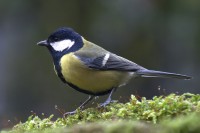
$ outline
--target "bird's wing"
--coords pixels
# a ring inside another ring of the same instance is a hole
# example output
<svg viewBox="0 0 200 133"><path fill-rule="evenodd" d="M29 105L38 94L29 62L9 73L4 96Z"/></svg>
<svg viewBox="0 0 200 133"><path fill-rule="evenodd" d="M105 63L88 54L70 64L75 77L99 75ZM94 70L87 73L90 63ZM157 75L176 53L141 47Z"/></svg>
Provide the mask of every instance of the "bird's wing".
<svg viewBox="0 0 200 133"><path fill-rule="evenodd" d="M136 71L144 68L122 57L116 55L112 53L106 52L108 53L103 54L96 57L90 56L84 56L84 54L75 54L86 66L93 69L104 70L111 70L128 71ZM95 54L91 54L89 55L93 55Z"/></svg>
<svg viewBox="0 0 200 133"><path fill-rule="evenodd" d="M135 71L143 69L146 69L142 67L133 62L112 53L95 44L84 39L84 46L81 50L74 53L86 66L92 69L105 70L111 70L128 71Z"/></svg>

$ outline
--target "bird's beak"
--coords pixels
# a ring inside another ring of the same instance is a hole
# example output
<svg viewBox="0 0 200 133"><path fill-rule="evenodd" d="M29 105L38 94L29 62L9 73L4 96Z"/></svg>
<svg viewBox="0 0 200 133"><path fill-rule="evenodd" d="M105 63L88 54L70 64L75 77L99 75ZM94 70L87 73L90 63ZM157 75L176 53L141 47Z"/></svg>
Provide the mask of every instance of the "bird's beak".
<svg viewBox="0 0 200 133"><path fill-rule="evenodd" d="M44 40L39 42L38 41L37 45L42 46L48 46L48 44L47 40Z"/></svg>

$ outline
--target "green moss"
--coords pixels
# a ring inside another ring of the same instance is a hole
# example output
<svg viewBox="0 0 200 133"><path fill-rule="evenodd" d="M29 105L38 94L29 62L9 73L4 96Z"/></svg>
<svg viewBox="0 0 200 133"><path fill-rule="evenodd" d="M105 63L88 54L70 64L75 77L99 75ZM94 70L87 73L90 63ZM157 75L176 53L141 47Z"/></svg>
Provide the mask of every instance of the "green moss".
<svg viewBox="0 0 200 133"><path fill-rule="evenodd" d="M199 125L200 119L200 113L192 113L192 114L185 116L180 116L177 118L173 120L169 119L167 120L163 120L160 124L161 126L165 128L165 132L163 133L199 133L200 131L200 123Z"/></svg>
<svg viewBox="0 0 200 133"><path fill-rule="evenodd" d="M89 108L82 111L78 110L76 114L68 116L64 119L65 118L59 118L55 121L52 121L53 114L49 118L41 119L37 116L30 116L26 122L17 124L13 129L8 132L19 132L70 132L68 133L75 132L103 132L108 133L117 132L122 133L120 132L129 133L134 131L137 132L161 132L161 128L163 132L174 131L179 132L197 130L200 132L200 127L198 123L200 120L199 114L200 110L200 95L186 93L182 95L171 94L167 96L162 96L158 97L156 96L151 100L146 100L146 98L142 98L139 101L135 96L131 95L130 101L124 104L120 103L113 103L108 106L104 108L99 109L95 108Z"/></svg>

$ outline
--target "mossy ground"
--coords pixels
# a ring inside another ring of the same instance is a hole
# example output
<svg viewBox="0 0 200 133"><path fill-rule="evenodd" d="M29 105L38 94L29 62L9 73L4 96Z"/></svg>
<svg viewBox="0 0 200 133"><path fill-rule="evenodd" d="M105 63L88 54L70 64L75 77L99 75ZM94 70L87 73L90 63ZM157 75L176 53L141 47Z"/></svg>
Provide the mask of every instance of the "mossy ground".
<svg viewBox="0 0 200 133"><path fill-rule="evenodd" d="M113 103L109 105L104 108L89 108L82 111L78 110L76 114L68 116L65 118L59 118L55 121L52 121L53 115L48 118L41 119L37 116L30 116L26 122L18 124L8 131L2 131L2 133L6 133L8 132L12 133L25 132L42 132L46 133L57 132L64 133L62 132L71 133L73 132L78 133L88 133L92 132L107 133L111 133L115 132L124 133L138 132L142 133L149 132L155 133L157 132L161 133L176 132L181 133L196 132L200 132L200 123L199 125L200 117L200 95L195 94L186 93L182 95L171 94L167 96L162 96L158 97L156 96L151 100L146 100L146 98L141 98L139 101L135 96L131 95L130 101L124 104L122 103Z"/></svg>

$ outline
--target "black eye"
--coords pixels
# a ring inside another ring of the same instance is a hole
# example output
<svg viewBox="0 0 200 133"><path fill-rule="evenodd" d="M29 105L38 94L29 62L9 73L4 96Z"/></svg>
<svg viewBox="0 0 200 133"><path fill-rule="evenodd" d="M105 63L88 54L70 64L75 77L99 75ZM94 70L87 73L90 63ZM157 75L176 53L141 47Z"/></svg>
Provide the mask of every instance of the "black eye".
<svg viewBox="0 0 200 133"><path fill-rule="evenodd" d="M52 40L57 41L58 41L58 38L56 37Z"/></svg>

